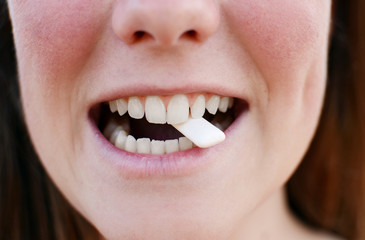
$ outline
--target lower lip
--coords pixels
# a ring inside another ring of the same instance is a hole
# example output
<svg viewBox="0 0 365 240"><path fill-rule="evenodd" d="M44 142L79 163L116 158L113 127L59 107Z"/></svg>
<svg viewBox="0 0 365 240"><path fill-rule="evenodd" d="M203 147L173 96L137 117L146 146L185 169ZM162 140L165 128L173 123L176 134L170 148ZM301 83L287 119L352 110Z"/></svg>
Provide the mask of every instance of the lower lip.
<svg viewBox="0 0 365 240"><path fill-rule="evenodd" d="M245 118L247 111L244 111L238 116L229 128L225 131L226 137L225 141L213 147L204 149L196 147L192 149L163 155L158 155L131 153L117 148L113 145L104 137L91 118L89 118L93 135L95 140L96 148L102 159L101 164L106 164L117 171L119 175L129 179L134 178L146 178L161 177L166 178L183 176L187 176L202 171L212 165L220 159L219 155L225 152L224 150L230 145L233 140L233 134L238 127Z"/></svg>

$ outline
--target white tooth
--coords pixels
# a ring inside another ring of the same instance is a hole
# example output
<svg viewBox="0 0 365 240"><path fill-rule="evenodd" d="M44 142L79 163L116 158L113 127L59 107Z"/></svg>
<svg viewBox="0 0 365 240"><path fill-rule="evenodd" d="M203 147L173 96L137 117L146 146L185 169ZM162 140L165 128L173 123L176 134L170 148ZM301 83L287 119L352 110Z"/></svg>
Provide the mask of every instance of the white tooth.
<svg viewBox="0 0 365 240"><path fill-rule="evenodd" d="M220 100L219 107L219 111L222 112L226 112L228 108L229 100L229 98L227 97L222 97Z"/></svg>
<svg viewBox="0 0 365 240"><path fill-rule="evenodd" d="M125 131L121 130L118 135L115 142L115 146L120 149L125 149L125 144L127 137L127 133Z"/></svg>
<svg viewBox="0 0 365 240"><path fill-rule="evenodd" d="M173 125L177 130L181 132L184 136L190 139L196 145L201 148L205 148L213 146L221 142L225 139L225 134L220 130L209 122L203 118L196 119L190 118L186 122L179 124Z"/></svg>
<svg viewBox="0 0 365 240"><path fill-rule="evenodd" d="M188 99L185 95L181 94L177 94L179 95L175 95L171 98L167 108L167 123L170 124L176 124L181 123L187 120L189 115L189 103Z"/></svg>
<svg viewBox="0 0 365 240"><path fill-rule="evenodd" d="M128 110L128 106L126 101L122 99L118 99L117 101L116 99L117 109L118 107L118 112L120 116L124 115L127 111Z"/></svg>
<svg viewBox="0 0 365 240"><path fill-rule="evenodd" d="M179 140L179 150L181 151L191 149L193 146L193 144L188 138L184 137L180 137Z"/></svg>
<svg viewBox="0 0 365 240"><path fill-rule="evenodd" d="M141 138L137 139L137 153L148 154L150 154L151 144L151 142L149 138Z"/></svg>
<svg viewBox="0 0 365 240"><path fill-rule="evenodd" d="M179 151L179 146L178 139L174 139L172 140L165 140L165 150L167 154L170 153L176 152Z"/></svg>
<svg viewBox="0 0 365 240"><path fill-rule="evenodd" d="M113 144L115 145L116 140L118 135L120 131L123 131L123 128L121 126L117 126L119 127L116 127L112 134L111 133L110 139L109 141Z"/></svg>
<svg viewBox="0 0 365 240"><path fill-rule="evenodd" d="M200 118L204 115L205 109L205 99L204 95L199 95L196 99L194 103L191 108L191 114L192 118Z"/></svg>
<svg viewBox="0 0 365 240"><path fill-rule="evenodd" d="M125 150L129 152L135 153L137 149L137 145L136 140L133 136L129 135L128 134L125 144Z"/></svg>
<svg viewBox="0 0 365 240"><path fill-rule="evenodd" d="M231 108L233 106L234 102L234 98L230 97L229 98L228 108Z"/></svg>
<svg viewBox="0 0 365 240"><path fill-rule="evenodd" d="M164 104L161 99L157 96L147 96L146 99L145 105L146 117L147 121L151 123L158 123L162 124L166 123L166 109Z"/></svg>
<svg viewBox="0 0 365 240"><path fill-rule="evenodd" d="M131 118L139 119L143 118L144 114L144 108L141 102L138 97L130 97L128 101L128 112Z"/></svg>
<svg viewBox="0 0 365 240"><path fill-rule="evenodd" d="M163 141L156 140L152 140L151 145L151 153L154 154L162 155L165 154L165 142Z"/></svg>
<svg viewBox="0 0 365 240"><path fill-rule="evenodd" d="M214 114L212 115L216 114L219 104L220 100L220 97L216 95L213 95L206 104L206 109L207 109L209 113Z"/></svg>
<svg viewBox="0 0 365 240"><path fill-rule="evenodd" d="M110 139L111 136L117 127L119 126L115 121L111 120L107 123L107 124L103 131L103 135L108 139Z"/></svg>
<svg viewBox="0 0 365 240"><path fill-rule="evenodd" d="M109 101L110 112L111 111L113 113L117 111L117 104L115 100L111 101Z"/></svg>

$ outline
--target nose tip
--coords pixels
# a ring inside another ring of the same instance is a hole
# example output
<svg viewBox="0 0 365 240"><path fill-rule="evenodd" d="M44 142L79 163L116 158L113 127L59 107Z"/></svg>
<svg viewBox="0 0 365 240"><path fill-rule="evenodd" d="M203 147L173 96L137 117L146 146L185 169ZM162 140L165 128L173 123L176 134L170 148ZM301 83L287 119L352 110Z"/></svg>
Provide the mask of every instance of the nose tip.
<svg viewBox="0 0 365 240"><path fill-rule="evenodd" d="M209 38L217 29L219 25L219 10L216 0L128 0L126 1L119 1L113 12L112 26L115 33L121 40L129 44L134 44L140 42L151 40L157 45L166 46L174 45L183 40L191 41L202 42Z"/></svg>

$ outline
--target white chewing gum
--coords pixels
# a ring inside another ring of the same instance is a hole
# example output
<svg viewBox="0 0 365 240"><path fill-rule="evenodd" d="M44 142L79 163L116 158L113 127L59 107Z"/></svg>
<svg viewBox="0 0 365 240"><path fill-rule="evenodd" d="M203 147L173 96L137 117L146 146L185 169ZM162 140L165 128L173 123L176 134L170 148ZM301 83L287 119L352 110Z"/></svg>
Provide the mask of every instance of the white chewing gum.
<svg viewBox="0 0 365 240"><path fill-rule="evenodd" d="M188 120L182 123L171 125L174 127L186 137L190 140L196 145L201 148L207 148L215 145L225 140L225 134L218 128L205 119L203 118L194 119L189 116Z"/></svg>

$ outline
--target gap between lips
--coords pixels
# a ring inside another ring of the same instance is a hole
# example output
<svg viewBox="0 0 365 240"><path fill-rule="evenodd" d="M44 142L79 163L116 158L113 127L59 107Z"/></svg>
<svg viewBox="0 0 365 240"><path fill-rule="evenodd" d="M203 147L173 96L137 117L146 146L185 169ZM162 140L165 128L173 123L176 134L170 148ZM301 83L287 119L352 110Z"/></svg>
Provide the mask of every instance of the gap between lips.
<svg viewBox="0 0 365 240"><path fill-rule="evenodd" d="M240 101L231 97L226 97L209 94L194 94L178 94L170 96L135 96L113 100L106 103L101 103L100 114L97 118L96 124L105 137L112 144L118 148L128 152L144 154L154 154L161 155L190 149L196 146L191 141L174 128L171 124L177 124L186 122L188 118L199 119L203 117L216 127L223 131L227 129L232 123L242 108L242 104L236 104Z"/></svg>

